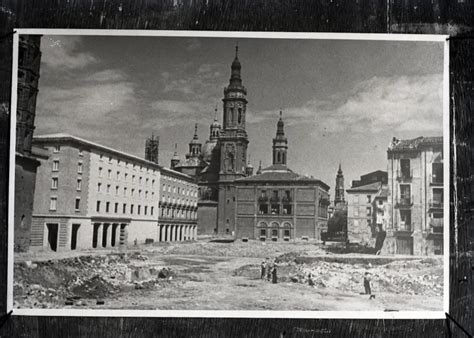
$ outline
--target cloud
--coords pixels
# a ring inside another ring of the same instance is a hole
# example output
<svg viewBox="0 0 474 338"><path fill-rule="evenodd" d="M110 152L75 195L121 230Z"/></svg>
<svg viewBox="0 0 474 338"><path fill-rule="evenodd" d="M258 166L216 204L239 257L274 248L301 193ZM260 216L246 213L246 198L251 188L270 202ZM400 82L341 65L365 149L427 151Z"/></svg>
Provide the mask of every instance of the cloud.
<svg viewBox="0 0 474 338"><path fill-rule="evenodd" d="M162 126L172 126L185 123L186 124L193 122L204 120L206 121L210 119L212 108L207 102L193 101L163 100L153 101L151 105L152 109L155 113L155 120Z"/></svg>
<svg viewBox="0 0 474 338"><path fill-rule="evenodd" d="M120 71L109 69L89 75L84 74L78 77L73 87L61 86L43 86L40 91L37 108L38 115L42 117L37 120L38 130L44 133L55 132L61 130L67 133L76 134L80 133L84 137L93 136L102 133L104 126L134 123L135 87L133 83L127 81Z"/></svg>
<svg viewBox="0 0 474 338"><path fill-rule="evenodd" d="M356 84L346 95L338 94L322 100L311 100L298 107L291 107L284 109L284 116L288 116L287 124L309 123L313 125L316 132L340 133L344 132L369 133L389 131L401 132L414 131L422 132L429 131L437 131L442 132L442 75L435 74L431 75L413 76L374 77ZM277 116L275 111L264 111L249 116L248 122L258 123Z"/></svg>
<svg viewBox="0 0 474 338"><path fill-rule="evenodd" d="M65 70L80 69L97 62L97 59L89 53L83 52L79 52L82 44L82 37L78 36L47 36L42 43L42 63L46 66Z"/></svg>
<svg viewBox="0 0 474 338"><path fill-rule="evenodd" d="M187 63L176 66L176 70L173 72L164 72L161 74L164 85L163 93L172 93L185 94L188 99L199 100L203 101L216 95L216 83L221 83L222 79L218 79L222 76L219 70L222 66L218 64L202 64L197 67L193 67Z"/></svg>

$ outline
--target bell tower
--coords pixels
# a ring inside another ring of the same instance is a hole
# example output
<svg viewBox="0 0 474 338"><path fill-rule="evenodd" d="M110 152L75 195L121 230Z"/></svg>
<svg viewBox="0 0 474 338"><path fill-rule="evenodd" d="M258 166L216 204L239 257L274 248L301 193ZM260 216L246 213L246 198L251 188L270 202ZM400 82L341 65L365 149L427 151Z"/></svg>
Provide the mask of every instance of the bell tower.
<svg viewBox="0 0 474 338"><path fill-rule="evenodd" d="M238 46L235 47L235 57L231 66L231 75L228 86L224 88L223 109L223 123L219 138L220 156L219 179L219 195L217 232L222 234L231 235L235 233L234 215L235 211L235 189L234 180L241 178L246 176L248 136L245 127L247 101L246 97L247 93L246 88L242 85L241 70L241 64L238 57Z"/></svg>
<svg viewBox="0 0 474 338"><path fill-rule="evenodd" d="M334 200L335 206L337 206L345 203L344 196L344 178L343 173L341 168L341 164L339 164L339 167L336 178L335 195L335 202Z"/></svg>
<svg viewBox="0 0 474 338"><path fill-rule="evenodd" d="M277 123L277 129L276 136L273 140L273 165L287 165L287 153L288 145L287 147L288 142L286 137L284 133L284 123L282 119L282 112L280 109L280 117Z"/></svg>

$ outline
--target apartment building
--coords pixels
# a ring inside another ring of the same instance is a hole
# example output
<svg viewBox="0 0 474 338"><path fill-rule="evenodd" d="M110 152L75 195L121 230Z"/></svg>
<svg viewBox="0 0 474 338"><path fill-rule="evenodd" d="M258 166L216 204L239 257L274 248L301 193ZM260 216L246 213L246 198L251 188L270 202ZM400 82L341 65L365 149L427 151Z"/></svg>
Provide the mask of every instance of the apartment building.
<svg viewBox="0 0 474 338"><path fill-rule="evenodd" d="M30 242L33 249L49 248L54 251L93 248L107 248L156 242L161 239L158 225L160 193L160 182L162 167L153 162L73 136L64 134L54 134L34 137L34 145L45 149L49 156L42 160L38 169L33 210L33 218ZM191 177L181 174L185 180L191 181Z"/></svg>
<svg viewBox="0 0 474 338"><path fill-rule="evenodd" d="M414 139L402 140L394 138L387 151L388 161L388 186L389 192L387 200L388 210L388 222L387 235L383 250L387 253L422 255L443 254L444 204L444 180L443 137L419 137Z"/></svg>

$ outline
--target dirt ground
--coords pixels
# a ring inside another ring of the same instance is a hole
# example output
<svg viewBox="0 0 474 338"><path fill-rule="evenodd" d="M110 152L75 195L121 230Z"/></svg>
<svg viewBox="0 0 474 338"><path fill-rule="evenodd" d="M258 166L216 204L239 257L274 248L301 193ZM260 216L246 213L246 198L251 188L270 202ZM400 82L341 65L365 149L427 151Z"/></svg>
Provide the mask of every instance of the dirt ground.
<svg viewBox="0 0 474 338"><path fill-rule="evenodd" d="M15 308L80 308L186 310L378 310L386 311L407 310L442 310L443 271L441 258L400 257L386 257L350 254L340 255L329 253L326 247L310 242L274 243L262 243L257 241L226 243L213 243L206 240L188 243L164 244L132 248L124 252L103 251L68 253L45 252L34 254L20 254L15 257L14 294ZM278 284L260 278L261 262L267 258L277 264ZM370 272L372 292L376 298L370 299L364 292L363 280L366 272Z"/></svg>

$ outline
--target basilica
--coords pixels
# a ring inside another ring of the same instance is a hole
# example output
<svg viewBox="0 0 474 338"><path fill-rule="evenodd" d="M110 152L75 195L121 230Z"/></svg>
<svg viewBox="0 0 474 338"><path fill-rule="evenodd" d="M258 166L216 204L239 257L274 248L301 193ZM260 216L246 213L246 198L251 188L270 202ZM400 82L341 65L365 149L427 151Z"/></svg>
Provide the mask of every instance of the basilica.
<svg viewBox="0 0 474 338"><path fill-rule="evenodd" d="M252 166L247 160L247 150L249 139L246 130L247 91L242 82L241 73L241 64L238 57L238 47L236 47L236 54L231 66L231 75L229 83L224 89L222 125L218 122L217 107L214 120L211 124L209 138L204 145L198 140L196 124L194 136L189 144L189 151L183 160L176 151L171 160L170 168L194 177L199 187L198 218L198 234L228 235L235 238L269 240L320 239L321 231L327 229L327 223L329 200L329 186L320 180L298 174L288 167L288 140L285 135L283 118L281 110L272 149L272 165L266 168L259 167L255 174Z"/></svg>

